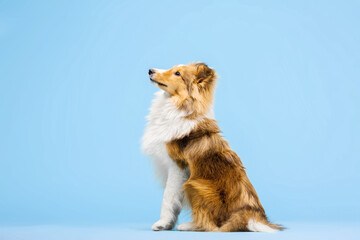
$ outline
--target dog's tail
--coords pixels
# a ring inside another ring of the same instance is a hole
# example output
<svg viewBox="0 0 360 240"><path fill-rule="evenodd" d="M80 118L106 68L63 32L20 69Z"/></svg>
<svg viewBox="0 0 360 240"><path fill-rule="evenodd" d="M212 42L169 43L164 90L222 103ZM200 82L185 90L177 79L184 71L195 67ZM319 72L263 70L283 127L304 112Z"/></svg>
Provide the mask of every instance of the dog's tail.
<svg viewBox="0 0 360 240"><path fill-rule="evenodd" d="M275 224L269 222L264 212L260 210L250 209L240 209L232 214L231 216L219 229L220 232L232 232L241 231L264 232L275 232L283 230L284 228L283 226Z"/></svg>

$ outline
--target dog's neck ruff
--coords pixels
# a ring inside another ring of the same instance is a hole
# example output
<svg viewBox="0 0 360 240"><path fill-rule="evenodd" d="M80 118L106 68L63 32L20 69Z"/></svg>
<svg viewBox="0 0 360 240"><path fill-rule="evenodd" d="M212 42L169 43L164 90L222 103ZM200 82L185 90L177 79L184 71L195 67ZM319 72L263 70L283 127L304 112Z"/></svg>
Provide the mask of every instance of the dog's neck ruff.
<svg viewBox="0 0 360 240"><path fill-rule="evenodd" d="M147 146L153 146L154 142L160 143L169 142L175 139L181 138L189 134L197 125L201 121L205 118L213 118L213 113L212 108L206 116L200 116L194 119L187 119L186 117L192 114L178 109L170 98L170 96L165 91L161 90L156 92L150 109L150 113L147 117L148 122L147 127L145 133L143 137L143 148L144 152L148 154L154 150L152 149L148 149Z"/></svg>

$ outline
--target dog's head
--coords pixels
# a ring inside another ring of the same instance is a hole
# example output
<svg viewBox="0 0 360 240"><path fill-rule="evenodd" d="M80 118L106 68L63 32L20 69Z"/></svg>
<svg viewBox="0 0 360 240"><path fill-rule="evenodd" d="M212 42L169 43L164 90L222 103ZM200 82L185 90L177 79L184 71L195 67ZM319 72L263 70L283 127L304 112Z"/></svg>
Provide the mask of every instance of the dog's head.
<svg viewBox="0 0 360 240"><path fill-rule="evenodd" d="M187 111L192 114L198 115L205 114L209 107L211 106L215 87L215 81L217 77L214 70L203 63L193 63L186 65L177 65L167 70L153 69L149 69L149 76L151 81L160 88L167 92L171 98L179 108Z"/></svg>

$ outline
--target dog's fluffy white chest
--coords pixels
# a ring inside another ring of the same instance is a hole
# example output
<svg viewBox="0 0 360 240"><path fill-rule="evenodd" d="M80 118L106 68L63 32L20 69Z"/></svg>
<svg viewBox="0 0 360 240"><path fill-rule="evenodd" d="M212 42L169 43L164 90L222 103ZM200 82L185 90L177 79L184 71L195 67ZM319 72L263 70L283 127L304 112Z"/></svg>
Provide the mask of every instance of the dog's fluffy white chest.
<svg viewBox="0 0 360 240"><path fill-rule="evenodd" d="M177 109L166 92L161 90L156 93L150 109L150 113L147 117L148 123L142 139L142 151L153 158L156 168L157 173L165 182L167 177L167 170L170 165L174 163L168 155L166 148L166 143L174 139L180 138L188 134L196 127L198 120L191 120L183 118L188 114Z"/></svg>

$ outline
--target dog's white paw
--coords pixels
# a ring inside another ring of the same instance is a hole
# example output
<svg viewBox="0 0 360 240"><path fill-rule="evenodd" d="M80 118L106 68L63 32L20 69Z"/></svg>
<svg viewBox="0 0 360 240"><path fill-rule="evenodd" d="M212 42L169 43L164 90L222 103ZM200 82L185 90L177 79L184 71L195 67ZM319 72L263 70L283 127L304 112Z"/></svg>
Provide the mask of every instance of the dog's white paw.
<svg viewBox="0 0 360 240"><path fill-rule="evenodd" d="M177 226L177 229L180 231L192 231L194 229L194 225L190 222L186 223L183 223Z"/></svg>
<svg viewBox="0 0 360 240"><path fill-rule="evenodd" d="M174 227L174 223L164 220L160 219L160 220L153 224L152 226L152 230L155 231L166 230L170 230Z"/></svg>

